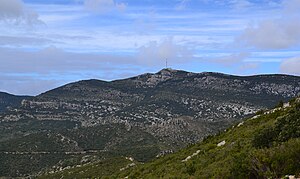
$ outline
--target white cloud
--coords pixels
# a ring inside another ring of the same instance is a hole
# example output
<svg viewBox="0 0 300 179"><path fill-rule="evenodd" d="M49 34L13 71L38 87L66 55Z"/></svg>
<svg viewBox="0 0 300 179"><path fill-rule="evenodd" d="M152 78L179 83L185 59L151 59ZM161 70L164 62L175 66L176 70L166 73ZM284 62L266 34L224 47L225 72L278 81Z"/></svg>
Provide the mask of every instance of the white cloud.
<svg viewBox="0 0 300 179"><path fill-rule="evenodd" d="M241 67L240 65L237 71L240 73L245 74L246 74L246 73L254 71L258 69L259 67L259 63L248 63L250 62L241 64Z"/></svg>
<svg viewBox="0 0 300 179"><path fill-rule="evenodd" d="M140 34L148 34L150 32L154 31L157 27L157 15L155 11L154 10L150 10L152 11L146 13L146 14L136 16L138 17L133 17L135 18L134 27L136 31Z"/></svg>
<svg viewBox="0 0 300 179"><path fill-rule="evenodd" d="M199 0L201 1L208 4L213 4L211 3L221 6L228 6L234 9L235 10L240 10L251 7L255 4L248 0Z"/></svg>
<svg viewBox="0 0 300 179"><path fill-rule="evenodd" d="M296 46L300 44L300 0L291 0L283 2L283 9L280 15L282 17L275 19L269 19L262 21L255 25L253 25L245 29L241 36L236 39L239 42L243 43L248 46L255 47L261 49L285 49Z"/></svg>
<svg viewBox="0 0 300 179"><path fill-rule="evenodd" d="M58 73L78 72L89 71L94 71L108 69L117 64L120 66L125 65L134 65L135 58L132 57L112 55L107 55L84 53L79 53L69 52L59 49L55 47L49 47L38 51L25 51L13 49L4 48L0 48L0 52L1 56L0 60L0 64L6 64L0 66L0 72L7 73L33 73L37 74Z"/></svg>
<svg viewBox="0 0 300 179"><path fill-rule="evenodd" d="M39 16L37 13L30 9L26 7L24 3L20 0L0 0L0 21L4 21L3 22L12 24L17 25L24 25L22 24L29 25L33 25L42 23L43 22L39 20Z"/></svg>
<svg viewBox="0 0 300 179"><path fill-rule="evenodd" d="M295 46L300 44L300 23L299 19L288 19L284 20L280 19L278 20L267 20L262 22L254 27L248 27L244 32L237 40L241 41L247 45L255 47L261 49L284 49Z"/></svg>
<svg viewBox="0 0 300 179"><path fill-rule="evenodd" d="M295 57L293 58L287 59L282 62L280 67L280 71L284 73L291 74L300 75L300 57Z"/></svg>
<svg viewBox="0 0 300 179"><path fill-rule="evenodd" d="M124 3L118 3L113 0L84 0L84 4L85 8L91 11L98 13L106 13L115 10L115 9L120 11L124 11L127 7L128 6Z"/></svg>
<svg viewBox="0 0 300 179"><path fill-rule="evenodd" d="M34 37L30 36L26 37L20 36L1 36L0 34L0 46L8 46L12 47L12 46L16 47L27 46L25 47L32 46L38 46L47 44L52 43L55 41L46 38L38 37Z"/></svg>
<svg viewBox="0 0 300 179"><path fill-rule="evenodd" d="M130 53L130 55L119 55L108 53L98 54L100 53L83 53L69 52L56 47L52 46L36 51L26 51L14 48L0 48L0 55L1 53L0 64L6 64L4 65L0 65L0 72L5 73L31 73L40 75L54 73L81 73L87 71L93 72L101 70L109 70L113 67L121 68L124 66L142 66L147 65L154 67L164 65L166 57L168 58L171 64L176 64L188 61L193 59L193 51L184 45L176 44L172 38L168 38L161 41L152 41L145 45L137 49L136 53ZM24 42L18 42L19 39L10 39L18 44ZM20 39L26 41L31 40L39 40L37 39L24 38L26 39ZM32 43L38 43L37 41Z"/></svg>
<svg viewBox="0 0 300 179"><path fill-rule="evenodd" d="M116 3L115 5L118 11L122 12L126 10L127 6L127 4L123 3Z"/></svg>
<svg viewBox="0 0 300 179"><path fill-rule="evenodd" d="M299 16L300 6L300 0L286 0L288 1L283 1L284 11L285 14L290 15L296 14L296 15L298 14Z"/></svg>
<svg viewBox="0 0 300 179"><path fill-rule="evenodd" d="M186 9L186 7L188 3L190 0L180 0L180 2L176 5L175 9L178 10L182 10Z"/></svg>
<svg viewBox="0 0 300 179"><path fill-rule="evenodd" d="M6 92L18 95L36 95L49 90L60 86L65 84L71 81L51 80L43 79L39 79L32 77L25 76L21 76L5 75L1 74L0 79L1 80L0 85L0 91Z"/></svg>
<svg viewBox="0 0 300 179"><path fill-rule="evenodd" d="M178 63L185 62L192 59L193 57L193 51L186 46L177 44L174 41L172 37L170 37L165 39L160 42L154 41L149 42L148 44L139 48L138 53L138 57L139 63L150 65L158 66L162 66L165 62L166 59L168 59L172 65L172 63Z"/></svg>
<svg viewBox="0 0 300 179"><path fill-rule="evenodd" d="M77 20L81 18L87 17L87 15L85 14L70 14L64 13L66 14L53 14L41 15L40 18L42 20L48 24L53 23L66 23L66 21L72 21Z"/></svg>
<svg viewBox="0 0 300 179"><path fill-rule="evenodd" d="M251 54L249 53L244 52L240 53L236 53L228 55L215 58L211 59L210 62L212 62L220 64L225 66L229 66L236 65L240 63L245 59L249 57Z"/></svg>
<svg viewBox="0 0 300 179"><path fill-rule="evenodd" d="M240 10L248 8L253 6L253 3L249 2L251 1L245 0L230 0L229 2L231 6L233 6L235 9Z"/></svg>

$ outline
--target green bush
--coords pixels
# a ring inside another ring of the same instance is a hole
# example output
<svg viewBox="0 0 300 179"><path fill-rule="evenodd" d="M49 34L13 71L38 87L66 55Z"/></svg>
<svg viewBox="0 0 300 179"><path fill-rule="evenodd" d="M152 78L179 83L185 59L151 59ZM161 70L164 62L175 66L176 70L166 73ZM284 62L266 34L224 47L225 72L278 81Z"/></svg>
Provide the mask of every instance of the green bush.
<svg viewBox="0 0 300 179"><path fill-rule="evenodd" d="M190 175L190 176L194 175L194 174L196 171L195 162L193 161L194 162L189 162L189 163L185 165L186 169L186 173Z"/></svg>
<svg viewBox="0 0 300 179"><path fill-rule="evenodd" d="M278 134L274 129L273 127L269 127L261 130L257 133L255 134L253 139L252 141L252 145L256 148L258 148L271 147L271 146L273 142L276 138Z"/></svg>
<svg viewBox="0 0 300 179"><path fill-rule="evenodd" d="M279 143L280 142L284 142L289 140L290 139L300 137L300 112L297 112L283 118L279 119L276 123L275 129L279 131L280 131L278 138Z"/></svg>
<svg viewBox="0 0 300 179"><path fill-rule="evenodd" d="M283 176L292 174L295 175L300 174L300 139L293 139L280 145L274 148L270 148L260 149L255 152L252 161L256 161L253 165L253 169L257 171L258 171L260 177L265 178L279 178Z"/></svg>

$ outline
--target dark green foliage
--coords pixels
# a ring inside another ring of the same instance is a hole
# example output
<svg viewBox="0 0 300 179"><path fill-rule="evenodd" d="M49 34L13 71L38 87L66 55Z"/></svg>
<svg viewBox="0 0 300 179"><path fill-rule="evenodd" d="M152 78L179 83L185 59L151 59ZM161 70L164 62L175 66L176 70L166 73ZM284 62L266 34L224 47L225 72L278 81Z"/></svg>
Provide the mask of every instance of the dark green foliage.
<svg viewBox="0 0 300 179"><path fill-rule="evenodd" d="M15 177L20 176L27 176L33 172L37 172L40 171L46 167L55 165L56 164L61 160L68 158L72 156L67 156L63 154L32 154L28 155L14 154L6 154L0 153L0 174L2 175Z"/></svg>
<svg viewBox="0 0 300 179"><path fill-rule="evenodd" d="M299 176L300 172L300 139L298 138L296 139L292 139L276 147L272 148L268 148L262 149L255 151L253 157L252 156L253 165L252 165L255 170L259 176L263 177L274 178L279 178L286 175L290 174L297 175Z"/></svg>
<svg viewBox="0 0 300 179"><path fill-rule="evenodd" d="M21 176L25 176L39 172L55 165L63 167L78 165L84 156L92 156L93 161L101 161L105 158L109 158L117 156L131 156L138 161L148 161L156 156L159 152L159 148L157 144L157 140L151 135L139 129L134 128L129 131L121 124L96 126L87 128L79 126L77 122L63 121L48 121L23 120L16 122L3 122L0 126L0 176L10 176L14 177ZM78 152L90 151L91 150L98 153L76 154ZM66 152L71 152L71 154L66 154ZM14 152L21 152L19 153L12 153Z"/></svg>
<svg viewBox="0 0 300 179"><path fill-rule="evenodd" d="M280 101L275 107L275 108L279 108L283 107L284 103L281 99Z"/></svg>
<svg viewBox="0 0 300 179"><path fill-rule="evenodd" d="M296 138L300 137L300 111L294 111L289 115L279 119L278 120L276 123L275 129L276 131L280 131L277 140L280 142L284 142L290 140L288 139Z"/></svg>
<svg viewBox="0 0 300 179"><path fill-rule="evenodd" d="M196 173L196 166L195 161L191 161L193 162L190 162L185 165L185 169L184 173L186 173L191 176L194 175L195 171Z"/></svg>
<svg viewBox="0 0 300 179"><path fill-rule="evenodd" d="M256 115L260 115L264 114L264 110L260 110L256 112Z"/></svg>
<svg viewBox="0 0 300 179"><path fill-rule="evenodd" d="M243 151L233 154L232 166L230 170L230 175L235 176L235 178L253 178L254 174L255 175L251 170L250 165L251 167L251 162L249 154Z"/></svg>
<svg viewBox="0 0 300 179"><path fill-rule="evenodd" d="M252 142L254 147L258 148L271 147L272 143L276 143L285 142L289 140L289 139L296 138L300 137L300 111L296 110L291 110L289 114L278 118L277 119L274 126L269 126L258 131L254 136L254 138Z"/></svg>
<svg viewBox="0 0 300 179"><path fill-rule="evenodd" d="M254 147L258 148L271 147L272 144L275 139L278 135L278 132L275 131L273 127L266 127L268 128L264 128L258 132L258 133L254 135L254 138L252 142Z"/></svg>

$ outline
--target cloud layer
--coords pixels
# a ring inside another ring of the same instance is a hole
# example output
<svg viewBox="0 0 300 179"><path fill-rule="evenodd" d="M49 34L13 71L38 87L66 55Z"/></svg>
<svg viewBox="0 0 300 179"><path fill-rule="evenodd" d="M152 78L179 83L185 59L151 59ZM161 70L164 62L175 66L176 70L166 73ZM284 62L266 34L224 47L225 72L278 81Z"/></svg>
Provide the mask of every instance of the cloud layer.
<svg viewBox="0 0 300 179"><path fill-rule="evenodd" d="M300 75L300 57L296 57L288 59L287 59L283 61L280 67L281 72L288 74Z"/></svg>
<svg viewBox="0 0 300 179"><path fill-rule="evenodd" d="M107 80L126 77L146 72L155 72L165 67L165 60L168 59L170 67L196 72L207 71L213 71L238 74L269 73L280 73L299 74L297 69L299 58L300 40L300 0L265 0L261 1L245 0L147 0L143 1L131 0L53 0L49 1L41 0L0 0L0 91L5 90L9 92L35 94L68 82L82 79L95 78ZM27 27L40 23L40 18L48 25L31 28Z"/></svg>
<svg viewBox="0 0 300 179"><path fill-rule="evenodd" d="M236 53L225 56L223 56L211 59L212 62L224 65L225 66L229 66L236 65L242 62L243 62L243 60L247 58L251 55L250 53L242 52L240 53Z"/></svg>
<svg viewBox="0 0 300 179"><path fill-rule="evenodd" d="M187 62L193 59L193 51L186 46L177 44L174 41L172 37L167 37L169 38L164 39L160 42L154 41L149 42L147 45L143 46L138 49L138 57L137 57L140 63L145 64L157 66L164 66L161 64L164 64L167 58L170 62L174 63L178 63Z"/></svg>
<svg viewBox="0 0 300 179"><path fill-rule="evenodd" d="M291 0L283 2L283 9L278 18L264 20L245 29L241 36L236 39L248 46L253 47L260 49L284 49L288 48L293 47L300 44L300 4L300 0Z"/></svg>
<svg viewBox="0 0 300 179"><path fill-rule="evenodd" d="M300 22L298 18L288 18L290 19L268 20L262 22L256 26L247 28L243 34L238 39L242 41L247 45L255 47L261 49L284 49L295 46L300 44Z"/></svg>
<svg viewBox="0 0 300 179"><path fill-rule="evenodd" d="M116 10L123 11L126 9L127 5L124 3L118 3L113 0L84 0L84 4L85 8L94 12L100 13L104 13L109 12L116 9Z"/></svg>
<svg viewBox="0 0 300 179"><path fill-rule="evenodd" d="M37 13L30 9L26 7L24 3L20 0L0 0L0 21L17 25L23 25L21 24L30 25L39 24L43 22L39 20L39 16Z"/></svg>
<svg viewBox="0 0 300 179"><path fill-rule="evenodd" d="M134 65L135 59L131 57L102 54L79 53L69 52L59 49L55 47L50 47L37 51L28 51L7 49L5 48L0 49L1 58L0 59L1 66L0 67L0 71L3 73L24 73L43 74L60 73L58 74L69 73L84 73L88 71L101 71L109 69L117 64L121 66L124 65Z"/></svg>

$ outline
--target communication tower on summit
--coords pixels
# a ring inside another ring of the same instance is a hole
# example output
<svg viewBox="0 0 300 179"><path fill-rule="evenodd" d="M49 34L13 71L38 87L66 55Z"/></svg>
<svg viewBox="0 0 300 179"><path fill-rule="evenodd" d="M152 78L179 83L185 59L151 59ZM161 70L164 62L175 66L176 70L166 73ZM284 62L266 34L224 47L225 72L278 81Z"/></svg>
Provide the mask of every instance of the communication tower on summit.
<svg viewBox="0 0 300 179"><path fill-rule="evenodd" d="M166 57L166 70L168 67L168 59Z"/></svg>

